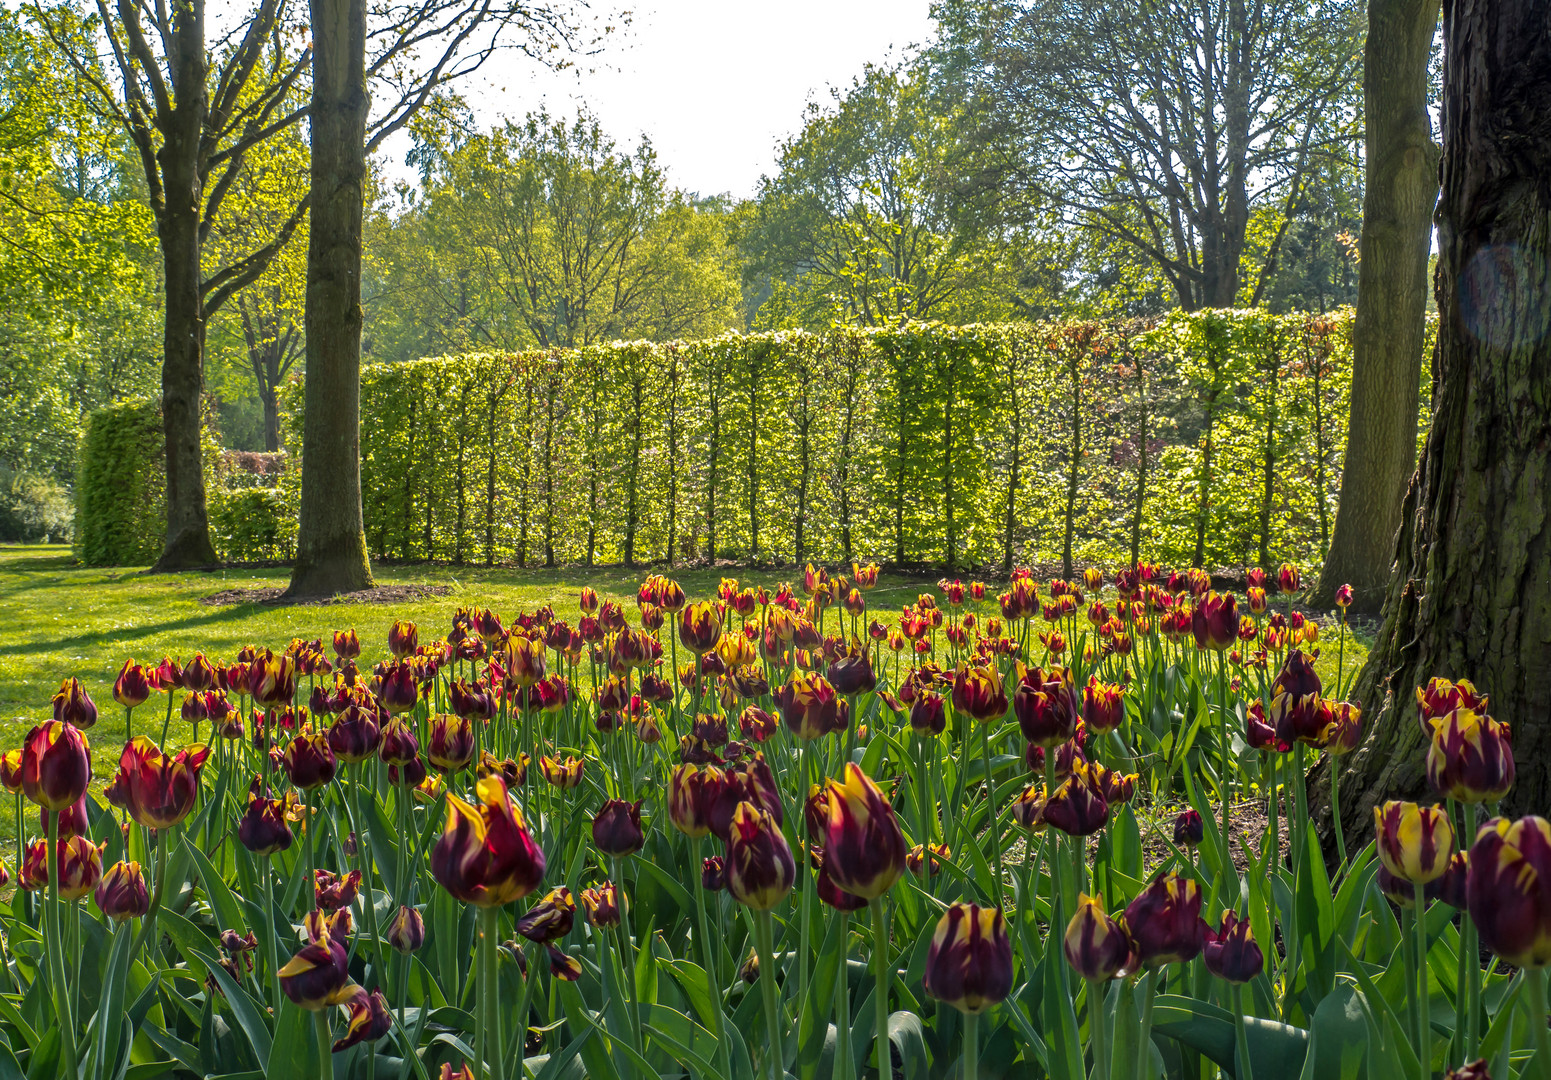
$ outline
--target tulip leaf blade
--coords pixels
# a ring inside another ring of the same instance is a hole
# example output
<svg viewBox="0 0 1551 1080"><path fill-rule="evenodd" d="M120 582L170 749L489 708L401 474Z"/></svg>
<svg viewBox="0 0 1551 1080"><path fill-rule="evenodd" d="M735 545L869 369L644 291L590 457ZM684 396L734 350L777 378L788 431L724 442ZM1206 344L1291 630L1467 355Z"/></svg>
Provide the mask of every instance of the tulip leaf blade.
<svg viewBox="0 0 1551 1080"><path fill-rule="evenodd" d="M1368 1029L1359 992L1351 985L1341 985L1325 996L1316 1008L1309 1030L1309 1048L1298 1080L1361 1080L1367 1075Z"/></svg>
<svg viewBox="0 0 1551 1080"><path fill-rule="evenodd" d="M114 934L97 1015L96 1048L97 1076L106 1076L115 1071L123 1025L120 1021L123 1013L123 999L127 982L132 934L131 921L127 919L120 923Z"/></svg>
<svg viewBox="0 0 1551 1080"><path fill-rule="evenodd" d="M916 1013L904 1011L896 1011L890 1015L888 1022L888 1036L900 1056L905 1080L927 1080L930 1070L930 1059L926 1048L923 1022Z"/></svg>
<svg viewBox="0 0 1551 1080"><path fill-rule="evenodd" d="M205 895L214 909L223 929L232 929L242 933L248 927L241 906L225 881L203 852L198 849L192 836L185 834L183 846L188 849L188 857L193 864L204 886Z"/></svg>
<svg viewBox="0 0 1551 1080"><path fill-rule="evenodd" d="M1216 1063L1230 1075L1236 1075L1237 1064L1234 1022L1229 1012L1201 1000L1174 994L1162 994L1157 997L1154 1008L1153 1033L1167 1036L1201 1053ZM1246 1027L1256 1080L1297 1080L1302 1070L1308 1049L1309 1033L1304 1029L1255 1017L1248 1017Z"/></svg>
<svg viewBox="0 0 1551 1080"><path fill-rule="evenodd" d="M246 990L233 980L224 967L204 953L196 951L195 955L204 963L221 988L258 1061L261 1070L267 1070L271 1055L273 1037L263 1018L262 1010L253 1000Z"/></svg>

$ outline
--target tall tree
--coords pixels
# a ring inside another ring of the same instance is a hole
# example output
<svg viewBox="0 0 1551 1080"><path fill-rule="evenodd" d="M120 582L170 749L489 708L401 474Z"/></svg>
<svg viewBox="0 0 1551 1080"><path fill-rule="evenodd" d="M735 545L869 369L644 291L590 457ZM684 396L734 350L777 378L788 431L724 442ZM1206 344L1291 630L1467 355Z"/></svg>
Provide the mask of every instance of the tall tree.
<svg viewBox="0 0 1551 1080"><path fill-rule="evenodd" d="M1551 485L1551 156L1551 27L1544 0L1452 0L1443 6L1444 75L1436 295L1439 317L1433 421L1403 507L1396 568L1387 591L1382 627L1355 689L1373 719L1371 734L1344 771L1346 827L1361 828L1377 799L1420 794L1425 787L1425 739L1417 719L1414 690L1433 676L1470 679L1491 697L1491 713L1512 726L1518 783L1503 804L1506 813L1541 812L1551 803L1551 537L1546 507Z"/></svg>
<svg viewBox="0 0 1551 1080"><path fill-rule="evenodd" d="M1384 600L1404 492L1414 466L1421 358L1425 336L1426 280L1433 210L1437 200L1437 159L1428 112L1428 72L1440 7L1439 0L1370 0L1364 63L1365 182L1359 252L1357 308L1353 330L1353 361L1349 433L1334 531L1314 599L1327 607L1343 582L1353 585L1356 609L1375 612Z"/></svg>
<svg viewBox="0 0 1551 1080"><path fill-rule="evenodd" d="M1014 220L1055 207L1073 224L1130 246L1159 268L1183 309L1258 304L1275 267L1277 253L1314 170L1349 151L1353 132L1361 5L1354 0L1112 0L1100 4L1064 0L944 0L934 8L945 33L938 51L946 80L965 87L979 126L977 160L968 185ZM1252 222L1270 216L1269 228L1251 228Z"/></svg>
<svg viewBox="0 0 1551 1080"><path fill-rule="evenodd" d="M307 68L308 53L289 55L276 45L295 30L286 0L260 0L213 49L206 38L206 0L186 0L173 4L118 0L116 8L96 0L96 20L81 34L76 14L70 7L46 9L34 0L30 12L131 139L141 162L163 260L165 301L161 390L166 452L167 539L155 569L169 570L213 563L216 558L209 531L200 439L207 320L236 292L257 278L288 240L305 213L306 200L298 201L277 231L256 248L211 271L204 263L203 247L252 148L297 124L306 110L288 107L291 92ZM94 31L105 36L121 86L116 92L98 67Z"/></svg>
<svg viewBox="0 0 1551 1080"><path fill-rule="evenodd" d="M577 44L571 9L584 0L389 0L373 9L374 22L369 27L365 0L311 0L315 56L311 108L313 209L307 264L305 408L301 500L296 558L288 594L296 597L363 590L372 584L361 509L359 431L360 410L362 217L368 156L387 138L405 126L447 85L478 70L500 48L514 48L542 60L563 46L569 53ZM369 83L382 90L383 110L371 121Z"/></svg>

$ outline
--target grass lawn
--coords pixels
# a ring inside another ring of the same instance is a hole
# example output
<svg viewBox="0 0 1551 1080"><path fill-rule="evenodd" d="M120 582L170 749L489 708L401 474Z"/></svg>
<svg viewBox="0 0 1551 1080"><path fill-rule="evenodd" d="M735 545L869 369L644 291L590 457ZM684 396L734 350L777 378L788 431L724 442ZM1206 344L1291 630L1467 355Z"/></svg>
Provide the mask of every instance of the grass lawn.
<svg viewBox="0 0 1551 1080"><path fill-rule="evenodd" d="M505 616L549 602L561 617L575 622L578 590L586 583L633 611L635 590L645 571L615 567L526 570L418 565L377 567L378 584L445 585L453 590L446 596L404 603L297 606L250 603L211 607L200 600L224 590L284 587L289 577L285 569L235 570L150 576L137 568L85 568L77 566L68 547L0 545L0 625L8 628L0 642L0 749L15 748L32 725L51 716L51 697L63 677L80 677L98 706L100 719L92 734L95 773L104 779L116 768L124 715L112 697L112 682L126 657L153 663L166 654L184 662L199 650L214 660L228 660L247 643L280 649L294 637L329 638L333 630L355 627L363 643L363 667L386 654L386 633L394 619L410 619L422 626L422 642L444 633L458 606L488 606ZM933 589L936 580L885 573L868 601L886 620L921 592ZM692 600L713 596L723 571L701 569L674 573ZM135 730L159 737L166 700L158 695L135 712ZM743 583L772 587L800 575L787 571L736 572ZM1320 672L1331 685L1335 675L1336 641L1333 631L1321 640ZM1346 672L1353 672L1366 656L1368 640L1347 638ZM188 729L174 717L172 743L188 738ZM10 833L8 800L0 800L0 821Z"/></svg>

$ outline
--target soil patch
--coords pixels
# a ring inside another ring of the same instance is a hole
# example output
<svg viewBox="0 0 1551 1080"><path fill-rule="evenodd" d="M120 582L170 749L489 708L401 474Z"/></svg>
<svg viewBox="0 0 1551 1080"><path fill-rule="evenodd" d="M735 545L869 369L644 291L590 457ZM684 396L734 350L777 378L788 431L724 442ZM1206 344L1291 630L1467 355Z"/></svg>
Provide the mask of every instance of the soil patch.
<svg viewBox="0 0 1551 1080"><path fill-rule="evenodd" d="M402 603L445 596L452 591L449 585L412 585L381 585L370 589L321 597L284 599L285 588L281 587L228 589L202 598L200 604L214 607L244 604L315 606L324 606L342 604L375 604Z"/></svg>

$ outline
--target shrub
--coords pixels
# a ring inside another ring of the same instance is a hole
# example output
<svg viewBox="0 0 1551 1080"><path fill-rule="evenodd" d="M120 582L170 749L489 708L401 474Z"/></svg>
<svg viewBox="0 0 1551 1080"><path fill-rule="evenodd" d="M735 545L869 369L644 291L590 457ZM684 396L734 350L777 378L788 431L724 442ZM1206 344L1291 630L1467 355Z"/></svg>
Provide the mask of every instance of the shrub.
<svg viewBox="0 0 1551 1080"><path fill-rule="evenodd" d="M75 546L78 559L89 565L145 564L153 561L161 551L165 530L164 437L159 405L155 400L134 400L99 410L88 415L78 454L75 493Z"/></svg>
<svg viewBox="0 0 1551 1080"><path fill-rule="evenodd" d="M248 487L235 490L212 492L210 499L210 515L213 540L223 560L240 562L247 561L288 560L293 556L297 527L296 512L283 490L260 487Z"/></svg>
<svg viewBox="0 0 1551 1080"><path fill-rule="evenodd" d="M72 536L73 508L70 491L51 478L28 472L17 472L0 465L0 541L13 543L68 542Z"/></svg>

